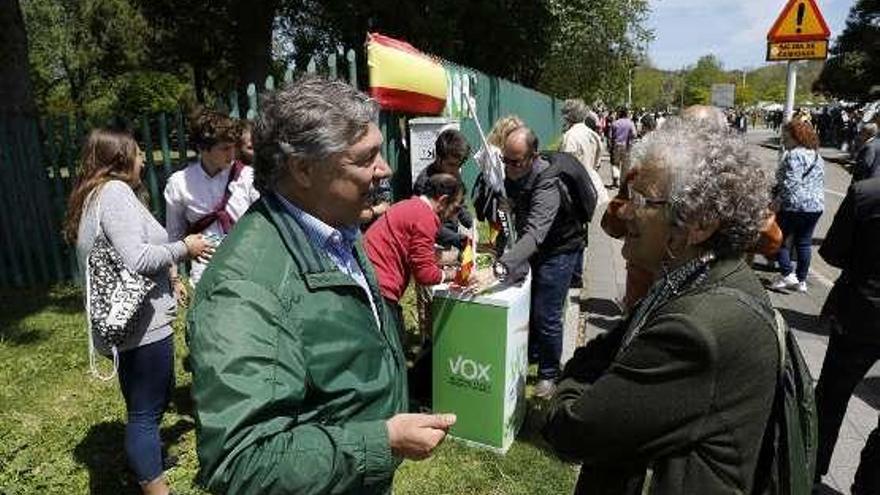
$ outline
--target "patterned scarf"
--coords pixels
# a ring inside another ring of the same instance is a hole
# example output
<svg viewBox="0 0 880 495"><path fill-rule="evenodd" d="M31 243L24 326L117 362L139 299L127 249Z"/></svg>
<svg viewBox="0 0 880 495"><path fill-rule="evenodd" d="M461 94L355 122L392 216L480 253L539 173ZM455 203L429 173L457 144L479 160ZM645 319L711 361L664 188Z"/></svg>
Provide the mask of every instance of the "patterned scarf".
<svg viewBox="0 0 880 495"><path fill-rule="evenodd" d="M708 252L685 263L671 271L667 270L664 265L664 275L654 282L646 296L637 304L629 321L627 329L617 353L618 358L638 335L653 311L687 289L699 286L706 280L711 264L716 258L714 253Z"/></svg>

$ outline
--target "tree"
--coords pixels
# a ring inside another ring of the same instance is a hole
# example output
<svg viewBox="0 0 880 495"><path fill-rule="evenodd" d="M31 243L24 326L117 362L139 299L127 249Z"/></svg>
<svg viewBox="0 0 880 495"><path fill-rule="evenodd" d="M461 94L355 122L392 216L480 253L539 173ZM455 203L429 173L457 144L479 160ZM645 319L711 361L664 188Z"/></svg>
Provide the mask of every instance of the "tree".
<svg viewBox="0 0 880 495"><path fill-rule="evenodd" d="M128 0L27 0L23 5L29 36L31 41L30 60L38 94L44 107L51 100L69 100L73 108L82 109L87 101L98 101L111 90L112 79L138 67L146 57L146 49L142 41L148 31L146 21Z"/></svg>
<svg viewBox="0 0 880 495"><path fill-rule="evenodd" d="M0 63L4 69L0 71L0 92L3 96L0 100L0 119L13 121L18 117L34 117L35 109L28 67L28 43L23 16L18 0L0 0L0 44L3 48L0 52Z"/></svg>
<svg viewBox="0 0 880 495"><path fill-rule="evenodd" d="M165 70L175 68L191 77L196 98L201 103L206 102L212 89L227 91L236 85L236 75L233 61L234 39L232 32L232 14L230 10L230 0L207 2L200 0L134 0L151 27L150 33L146 40L150 55L146 68L154 70Z"/></svg>
<svg viewBox="0 0 880 495"><path fill-rule="evenodd" d="M723 70L720 60L715 55L707 55L700 58L695 66L686 73L685 80L684 105L705 104L709 104L711 97L711 85L717 83L728 82Z"/></svg>
<svg viewBox="0 0 880 495"><path fill-rule="evenodd" d="M314 46L360 47L367 32L374 31L404 39L426 52L561 97L578 96L592 100L612 95L619 100L625 91L628 69L632 67L651 33L643 27L648 8L646 0L426 0L421 2L337 0L314 1L306 0L286 0L282 12L290 12L311 24L289 23L288 32L309 39Z"/></svg>
<svg viewBox="0 0 880 495"><path fill-rule="evenodd" d="M634 71L633 90L633 107L638 108L664 110L677 103L680 83L679 78L675 73L663 71L653 68L648 62L647 66L640 66Z"/></svg>
<svg viewBox="0 0 880 495"><path fill-rule="evenodd" d="M818 79L813 86L814 91L850 100L863 101L880 92L880 37L880 0L857 0L849 13L844 31L836 40L831 50L831 56L826 63Z"/></svg>
<svg viewBox="0 0 880 495"><path fill-rule="evenodd" d="M625 96L630 71L642 57L647 43L654 35L644 26L649 10L647 0L548 0L548 4L555 21L552 27L550 50L543 65L539 89L561 97L579 96L591 100L600 99L609 102L622 102Z"/></svg>

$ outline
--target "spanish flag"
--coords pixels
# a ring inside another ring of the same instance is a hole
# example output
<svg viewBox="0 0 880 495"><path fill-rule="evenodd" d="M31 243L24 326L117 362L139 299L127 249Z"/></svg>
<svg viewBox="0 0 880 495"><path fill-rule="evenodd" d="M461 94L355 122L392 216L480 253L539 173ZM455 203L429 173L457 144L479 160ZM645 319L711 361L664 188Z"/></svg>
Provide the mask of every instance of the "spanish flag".
<svg viewBox="0 0 880 495"><path fill-rule="evenodd" d="M454 281L456 285L463 287L467 286L475 264L475 253L472 240L469 237L465 242L461 257L461 264Z"/></svg>
<svg viewBox="0 0 880 495"><path fill-rule="evenodd" d="M371 95L383 109L418 114L440 114L445 106L447 91L447 83L446 72L441 63L418 50L408 43L376 33L369 33L367 46L370 86Z"/></svg>

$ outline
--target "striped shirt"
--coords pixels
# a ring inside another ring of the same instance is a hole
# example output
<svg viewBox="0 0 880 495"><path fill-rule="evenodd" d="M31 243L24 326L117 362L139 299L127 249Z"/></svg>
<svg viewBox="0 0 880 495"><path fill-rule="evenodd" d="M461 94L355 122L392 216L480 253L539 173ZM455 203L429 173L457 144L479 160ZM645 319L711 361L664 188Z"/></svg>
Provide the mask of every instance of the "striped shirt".
<svg viewBox="0 0 880 495"><path fill-rule="evenodd" d="M328 225L319 219L302 210L281 195L276 193L276 196L289 214L293 217L303 230L310 243L315 250L326 253L338 268L342 272L348 275L365 291L371 306L378 327L381 328L377 308L363 271L354 255L354 246L361 233L357 226L349 226L338 230Z"/></svg>

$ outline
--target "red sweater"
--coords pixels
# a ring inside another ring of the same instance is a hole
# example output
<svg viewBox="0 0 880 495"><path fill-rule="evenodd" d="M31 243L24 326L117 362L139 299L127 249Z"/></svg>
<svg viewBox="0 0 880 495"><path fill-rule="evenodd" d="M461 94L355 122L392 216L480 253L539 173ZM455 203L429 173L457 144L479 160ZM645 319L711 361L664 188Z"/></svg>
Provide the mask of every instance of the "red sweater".
<svg viewBox="0 0 880 495"><path fill-rule="evenodd" d="M413 197L393 205L366 231L364 243L367 255L375 268L381 293L385 298L398 302L407 288L411 274L420 285L434 285L441 282L443 274L435 258L434 243L440 224L439 218L429 205L418 197Z"/></svg>

